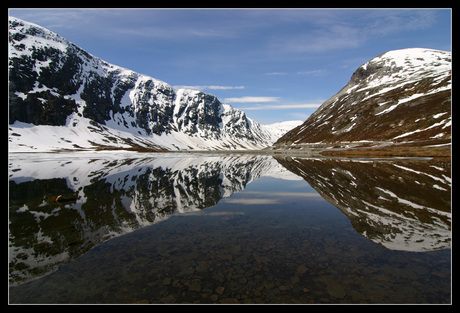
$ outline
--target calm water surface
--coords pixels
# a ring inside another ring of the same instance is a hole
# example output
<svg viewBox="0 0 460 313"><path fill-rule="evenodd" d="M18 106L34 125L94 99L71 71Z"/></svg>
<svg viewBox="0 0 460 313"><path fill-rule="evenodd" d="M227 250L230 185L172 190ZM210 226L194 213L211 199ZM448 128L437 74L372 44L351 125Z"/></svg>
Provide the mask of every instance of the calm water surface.
<svg viewBox="0 0 460 313"><path fill-rule="evenodd" d="M451 184L450 165L419 160L352 160L285 158L276 159L270 156L232 156L168 154L11 154L9 160L9 217L10 303L339 303L451 303Z"/></svg>

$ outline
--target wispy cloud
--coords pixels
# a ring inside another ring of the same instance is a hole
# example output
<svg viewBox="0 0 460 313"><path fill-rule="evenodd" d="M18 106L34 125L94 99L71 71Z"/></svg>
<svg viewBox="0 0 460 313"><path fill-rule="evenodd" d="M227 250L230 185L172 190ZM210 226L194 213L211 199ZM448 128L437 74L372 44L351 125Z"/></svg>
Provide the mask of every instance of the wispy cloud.
<svg viewBox="0 0 460 313"><path fill-rule="evenodd" d="M292 72L269 72L264 74L267 76L276 76L295 75L311 75L315 76L325 74L327 71L323 69L318 69L320 70L311 70Z"/></svg>
<svg viewBox="0 0 460 313"><path fill-rule="evenodd" d="M268 72L270 73L265 73L265 75L270 76L277 76L288 75L288 73L286 72Z"/></svg>
<svg viewBox="0 0 460 313"><path fill-rule="evenodd" d="M350 48L354 48L360 46L364 42L364 38L359 30L355 28L342 25L334 25L329 27L312 30L307 33L297 33L293 35L278 39L274 44L274 47L281 52L302 53L318 53L326 51L332 51Z"/></svg>
<svg viewBox="0 0 460 313"><path fill-rule="evenodd" d="M211 85L175 85L177 86L173 86L173 88L178 89L183 89L202 90L230 90L241 89L245 89L245 86L229 86Z"/></svg>
<svg viewBox="0 0 460 313"><path fill-rule="evenodd" d="M317 108L322 105L320 104L322 103L316 103L312 104L293 104L265 105L261 105L249 107L241 108L243 110L279 110L296 109Z"/></svg>
<svg viewBox="0 0 460 313"><path fill-rule="evenodd" d="M10 9L12 15L18 14L54 31L77 28L87 30L98 29L98 35L103 33L105 37L139 40L159 39L170 41L195 40L199 38L207 39L220 38L234 38L244 26L243 23L230 23L229 15L225 10L221 11L181 9L51 9L45 8L43 9ZM209 27L209 23L213 23L213 27Z"/></svg>
<svg viewBox="0 0 460 313"><path fill-rule="evenodd" d="M279 101L279 97L258 97L250 96L246 96L244 97L240 97L226 98L225 97L224 102L233 103L258 103L275 102Z"/></svg>
<svg viewBox="0 0 460 313"><path fill-rule="evenodd" d="M320 70L315 70L301 71L295 73L298 75L311 75L315 76L325 74L326 72L327 71L322 69Z"/></svg>
<svg viewBox="0 0 460 313"><path fill-rule="evenodd" d="M239 89L243 89L246 87L242 86L207 86L206 85L207 89L216 90L224 90Z"/></svg>
<svg viewBox="0 0 460 313"><path fill-rule="evenodd" d="M381 38L385 36L392 36L404 32L416 30L422 30L432 25L436 20L436 12L432 10L414 9L376 10L318 10L313 12L316 18L311 17L307 20L310 26L306 31L293 32L282 37L273 38L270 44L271 51L294 53L321 53L327 51L336 51L346 49L355 48L363 46L376 38Z"/></svg>

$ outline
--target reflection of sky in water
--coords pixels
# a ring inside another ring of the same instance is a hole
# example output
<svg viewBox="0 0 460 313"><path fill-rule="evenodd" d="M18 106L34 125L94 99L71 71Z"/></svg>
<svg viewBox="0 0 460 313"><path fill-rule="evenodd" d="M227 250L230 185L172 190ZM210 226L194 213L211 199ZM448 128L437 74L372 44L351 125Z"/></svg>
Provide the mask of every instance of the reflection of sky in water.
<svg viewBox="0 0 460 313"><path fill-rule="evenodd" d="M293 179L288 180L274 179L271 177L261 177L257 182L257 184L249 184L246 189L240 193L233 195L231 198L222 200L225 202L244 205L273 204L280 204L300 198L306 201L310 200L313 198L318 198L322 199L320 195L304 181L293 180ZM281 191L280 188L284 188Z"/></svg>

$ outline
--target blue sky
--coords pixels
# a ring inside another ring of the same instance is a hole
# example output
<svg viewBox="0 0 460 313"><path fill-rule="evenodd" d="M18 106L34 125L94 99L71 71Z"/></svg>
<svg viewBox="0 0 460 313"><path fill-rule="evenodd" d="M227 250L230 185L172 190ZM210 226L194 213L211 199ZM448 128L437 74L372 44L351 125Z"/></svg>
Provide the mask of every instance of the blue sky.
<svg viewBox="0 0 460 313"><path fill-rule="evenodd" d="M10 15L38 24L55 32L94 55L106 61L164 81L173 86L187 86L216 95L222 101L245 111L248 116L263 124L296 119L305 120L324 101L331 97L345 85L358 67L374 57L390 50L414 47L419 47L451 51L451 9L292 9L9 9Z"/></svg>

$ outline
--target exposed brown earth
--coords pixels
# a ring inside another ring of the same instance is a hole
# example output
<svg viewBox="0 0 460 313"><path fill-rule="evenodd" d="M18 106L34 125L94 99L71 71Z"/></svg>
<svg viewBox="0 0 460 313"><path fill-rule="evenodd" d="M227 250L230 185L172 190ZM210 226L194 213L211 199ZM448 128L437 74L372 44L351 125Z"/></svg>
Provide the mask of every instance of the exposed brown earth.
<svg viewBox="0 0 460 313"><path fill-rule="evenodd" d="M405 144L394 145L383 147L362 147L339 149L341 148L335 149L325 150L321 152L322 155L327 156L359 157L430 157L449 162L451 161L451 145L435 146L416 146L411 143L407 143Z"/></svg>

